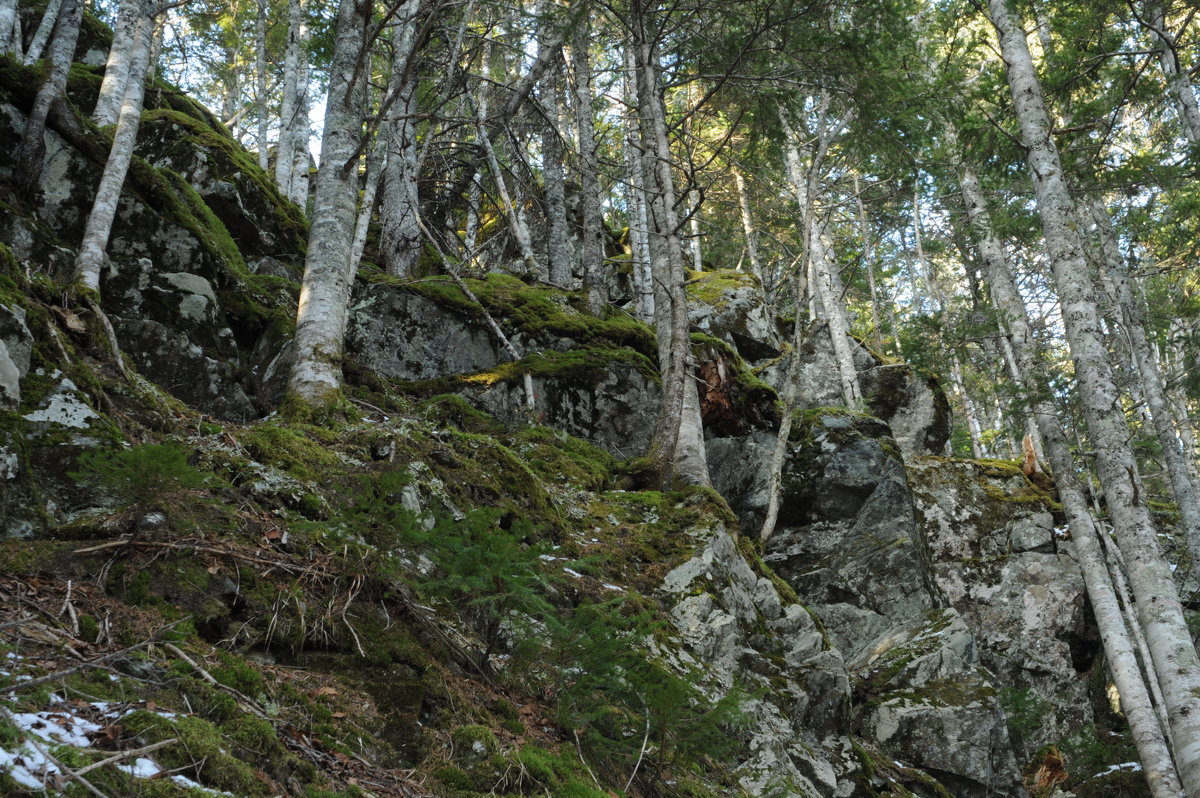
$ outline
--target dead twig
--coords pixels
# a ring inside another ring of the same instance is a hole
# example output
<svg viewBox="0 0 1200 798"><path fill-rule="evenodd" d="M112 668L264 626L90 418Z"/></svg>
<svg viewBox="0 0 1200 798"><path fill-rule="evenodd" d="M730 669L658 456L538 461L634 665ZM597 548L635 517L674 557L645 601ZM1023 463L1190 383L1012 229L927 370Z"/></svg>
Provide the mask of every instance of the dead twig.
<svg viewBox="0 0 1200 798"><path fill-rule="evenodd" d="M143 755L173 744L178 743L178 738L171 738L139 748L119 752L107 758L81 768L74 773L77 777L110 764L129 758Z"/></svg>
<svg viewBox="0 0 1200 798"><path fill-rule="evenodd" d="M76 781L97 798L109 798L104 793L100 791L84 777L77 772L73 771L56 758L31 735L25 738L33 748L50 763L54 765L65 777ZM0 705L0 712L9 723L19 727L17 721L7 709Z"/></svg>
<svg viewBox="0 0 1200 798"><path fill-rule="evenodd" d="M149 639L99 657L87 661L75 666L48 674L44 676L0 687L0 694L14 692L47 683L59 680L67 676L86 669L96 667L101 667L103 663L144 647L151 645L158 641L158 637L184 620L180 619L165 626L156 632L155 638Z"/></svg>

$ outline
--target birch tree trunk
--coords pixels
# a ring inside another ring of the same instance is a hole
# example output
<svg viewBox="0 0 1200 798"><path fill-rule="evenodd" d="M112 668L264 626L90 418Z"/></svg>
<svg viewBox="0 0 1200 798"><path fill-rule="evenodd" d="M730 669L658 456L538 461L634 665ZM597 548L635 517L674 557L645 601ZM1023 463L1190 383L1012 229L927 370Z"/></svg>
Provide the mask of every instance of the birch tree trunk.
<svg viewBox="0 0 1200 798"><path fill-rule="evenodd" d="M128 82L135 37L140 15L140 0L121 0L114 30L113 40L107 60L96 106L92 115L93 122L102 127L115 123L123 100Z"/></svg>
<svg viewBox="0 0 1200 798"><path fill-rule="evenodd" d="M374 4L369 0L341 0L338 12L321 150L307 256L297 315L293 365L287 386L290 396L309 407L329 407L340 401L342 380L341 364L348 302L352 278L350 258L357 194L357 157L362 128L363 108L356 71Z"/></svg>
<svg viewBox="0 0 1200 798"><path fill-rule="evenodd" d="M693 369L682 252L664 104L659 76L661 68L654 43L648 34L645 4L636 2L634 26L637 64L637 107L641 125L643 164L647 185L650 255L655 291L656 327L662 395L654 434L646 457L662 485L684 484L710 486L698 397Z"/></svg>
<svg viewBox="0 0 1200 798"><path fill-rule="evenodd" d="M1100 634L1143 767L1154 798L1182 798L1183 793L1163 731L1151 708L1152 704L1106 566L1096 526L1093 522L1058 413L1049 401L1036 344L1029 325L1026 310L999 242L993 231L985 198L974 171L962 160L958 165L959 180L973 237L983 265L986 280L1004 326L1009 331L1009 370L1031 398L1030 419L1035 423L1055 478Z"/></svg>
<svg viewBox="0 0 1200 798"><path fill-rule="evenodd" d="M1098 471L1121 548L1125 555L1138 612L1168 708L1180 779L1188 795L1200 795L1200 665L1186 625L1170 569L1161 552L1151 517L1143 500L1136 462L1127 443L1129 434L1099 329L1099 321L1081 245L1073 223L1073 206L1023 29L1004 0L989 0L990 17L998 32L1009 83L1055 279L1065 327Z"/></svg>
<svg viewBox="0 0 1200 798"><path fill-rule="evenodd" d="M44 49L56 24L64 0L50 0L41 19L28 48L22 57L22 61L26 66L31 65L41 58Z"/></svg>
<svg viewBox="0 0 1200 798"><path fill-rule="evenodd" d="M1141 393L1162 451L1162 456L1169 478L1168 482L1179 511L1186 542L1193 563L1200 563L1200 500L1176 432L1177 423L1168 400L1154 350L1148 338L1141 306L1136 296L1133 280L1121 255L1108 211L1096 198L1087 204L1091 218L1095 222L1101 250L1118 313L1141 384Z"/></svg>
<svg viewBox="0 0 1200 798"><path fill-rule="evenodd" d="M561 56L546 53L547 39L544 30L539 32L539 57L551 58L551 64L541 81L541 111L544 118L541 137L542 145L545 213L546 219L546 252L549 283L564 288L570 287L572 258L568 240L565 185L563 140L558 123L559 119L561 71Z"/></svg>
<svg viewBox="0 0 1200 798"><path fill-rule="evenodd" d="M813 297L819 301L828 328L838 367L843 397L846 408L859 409L862 399L856 368L853 361L853 346L842 300L842 284L822 237L824 224L817 227L812 209L819 189L820 168L835 133L829 117L829 96L824 92L820 99L816 136L808 170L804 170L798 143L798 129L785 119L785 155L789 179L799 209L812 227L805 233L804 240L810 252L807 258L810 271Z"/></svg>
<svg viewBox="0 0 1200 798"><path fill-rule="evenodd" d="M587 309L599 316L607 299L603 276L605 252L600 183L591 82L591 66L588 48L590 43L590 22L586 15L580 22L580 30L571 49L572 82L578 142L581 222L581 268Z"/></svg>
<svg viewBox="0 0 1200 798"><path fill-rule="evenodd" d="M16 156L16 182L23 191L30 195L37 189L44 161L45 151L44 137L46 121L52 104L63 97L78 37L83 8L81 0L64 0L50 44L46 74L27 118L26 125Z"/></svg>
<svg viewBox="0 0 1200 798"><path fill-rule="evenodd" d="M633 280L637 294L635 301L638 319L652 324L655 314L653 279L651 272L648 239L648 221L643 160L640 154L638 140L639 136L637 120L631 116L625 119L627 128L623 143L623 153L626 169L626 180L625 187L629 218L629 232ZM632 48L625 48L624 90L626 105L630 108L636 108L636 62Z"/></svg>
<svg viewBox="0 0 1200 798"><path fill-rule="evenodd" d="M284 65L279 137L277 147L275 169L275 182L281 193L302 207L306 205L307 191L306 182L300 199L297 195L297 172L299 151L304 149L307 143L308 113L306 98L307 68L307 59L304 52L307 35L302 0L288 0L288 37Z"/></svg>
<svg viewBox="0 0 1200 798"><path fill-rule="evenodd" d="M380 207L380 240L381 258L388 275L406 277L412 273L421 254L422 236L419 221L418 177L420 172L416 128L417 77L414 63L419 13L423 4L417 0L406 0L396 14L393 35L391 74L388 91L398 93L388 115L386 129L379 132L385 151L383 183L384 197Z"/></svg>
<svg viewBox="0 0 1200 798"><path fill-rule="evenodd" d="M18 8L18 0L0 0L0 55L12 53L17 53L13 43L16 27Z"/></svg>
<svg viewBox="0 0 1200 798"><path fill-rule="evenodd" d="M149 11L151 0L142 0L135 17L136 28L131 40L132 51L129 55L129 68L125 92L116 121L112 144L91 211L86 222L75 265L74 281L77 286L98 295L100 290L100 274L123 185L132 158L143 107L145 76L147 70L155 21Z"/></svg>
<svg viewBox="0 0 1200 798"><path fill-rule="evenodd" d="M870 297L871 322L877 350L882 354L884 350L883 332L880 323L878 290L874 265L874 249L861 192L858 176L856 172L853 177L853 187L855 198L860 239L863 249L863 259L867 268Z"/></svg>
<svg viewBox="0 0 1200 798"><path fill-rule="evenodd" d="M258 0L255 24L256 48L256 95L257 121L257 145L258 164L265 172L269 167L267 136L268 132L267 71L266 48L268 0Z"/></svg>
<svg viewBox="0 0 1200 798"><path fill-rule="evenodd" d="M732 164L731 169L733 173L738 200L741 221L746 244L747 258L749 262L751 273L763 284L764 274L758 250L756 231L743 171L737 164Z"/></svg>
<svg viewBox="0 0 1200 798"><path fill-rule="evenodd" d="M1158 53L1159 63L1178 114L1182 130L1189 143L1194 144L1200 142L1200 108L1190 79L1189 72L1180 62L1174 35L1168 29L1160 0L1147 0L1145 7L1145 24L1150 30L1159 47Z"/></svg>

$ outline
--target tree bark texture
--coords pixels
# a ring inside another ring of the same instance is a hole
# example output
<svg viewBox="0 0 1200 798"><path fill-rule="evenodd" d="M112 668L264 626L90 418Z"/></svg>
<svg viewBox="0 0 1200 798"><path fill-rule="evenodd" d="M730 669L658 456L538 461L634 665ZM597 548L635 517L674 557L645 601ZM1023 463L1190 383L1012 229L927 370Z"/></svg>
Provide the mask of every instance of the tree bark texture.
<svg viewBox="0 0 1200 798"><path fill-rule="evenodd" d="M44 162L45 150L44 134L47 119L52 103L63 96L78 37L83 9L82 0L63 0L50 43L45 76L36 96L16 155L16 183L30 196L37 188Z"/></svg>
<svg viewBox="0 0 1200 798"><path fill-rule="evenodd" d="M336 401L342 385L341 363L348 303L352 278L350 257L358 189L356 154L362 133L363 106L356 71L373 7L370 0L342 0L339 6L323 136L307 255L299 302L294 343L295 357L287 388L294 397L312 406L322 406Z"/></svg>
<svg viewBox="0 0 1200 798"><path fill-rule="evenodd" d="M74 282L79 286L98 295L100 289L100 274L118 204L130 162L132 158L143 107L145 82L155 21L150 12L150 0L142 0L135 16L136 29L131 39L132 51L128 56L129 67L124 96L119 108L111 147L92 208L87 219L76 261Z"/></svg>
<svg viewBox="0 0 1200 798"><path fill-rule="evenodd" d="M1128 444L1129 433L1101 335L1097 310L1079 238L1073 224L1074 209L1023 29L1005 0L989 0L990 17L997 30L1041 219L1090 438L1096 453L1096 464L1121 549L1125 557L1141 623L1152 653L1171 721L1179 776L1187 794L1200 795L1200 665L1186 625L1170 569L1162 554L1148 509L1143 500L1136 462Z"/></svg>
<svg viewBox="0 0 1200 798"><path fill-rule="evenodd" d="M385 131L381 130L380 135L386 149L383 178L383 201L380 208L380 237L381 259L388 274L404 278L412 273L421 254L422 238L418 217L419 211L418 183L419 167L416 120L417 76L415 68L416 36L422 4L419 0L407 0L396 12L392 39L393 45L389 93L397 91L397 99L389 111Z"/></svg>

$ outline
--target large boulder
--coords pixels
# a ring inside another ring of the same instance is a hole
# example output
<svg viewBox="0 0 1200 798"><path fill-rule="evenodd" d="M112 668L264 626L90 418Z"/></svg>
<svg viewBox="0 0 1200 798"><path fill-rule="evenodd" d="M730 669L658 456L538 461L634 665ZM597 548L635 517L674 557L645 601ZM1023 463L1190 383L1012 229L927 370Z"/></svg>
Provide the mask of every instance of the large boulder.
<svg viewBox="0 0 1200 798"><path fill-rule="evenodd" d="M923 532L937 588L978 637L981 662L1024 704L1045 706L1046 710L1026 735L1027 754L1093 722L1086 675L1096 665L1099 648L1098 633L1088 611L1083 581L1070 542L1056 526L1051 498L1027 480L1018 467L1008 462L961 460L928 457L909 459L908 470L915 511Z"/></svg>
<svg viewBox="0 0 1200 798"><path fill-rule="evenodd" d="M148 119L120 199L101 276L101 300L128 360L139 372L201 410L239 422L261 415L272 397L256 395L260 386L252 377L257 361L270 362L276 353L247 357L272 329L277 312L294 313L297 288L288 278L257 276L247 268L240 247L256 255L295 253L302 247L305 228L298 209L280 201L268 178L200 107L175 92L163 90L149 98ZM70 280L79 234L92 207L109 146L102 135L53 115L45 136L46 154L35 204L18 198L6 208L0 231L15 257L62 281ZM18 141L37 83L36 72L11 65L0 78L0 135ZM93 103L98 80L82 66L72 76L68 95L79 104ZM0 180L12 175L12 149L0 154ZM212 206L187 181L208 190ZM228 198L231 190L238 198L222 206L219 195ZM9 370L0 365L0 382L6 383ZM284 345L277 335L268 338L274 348ZM236 241L229 230L242 231Z"/></svg>
<svg viewBox="0 0 1200 798"><path fill-rule="evenodd" d="M747 717L750 756L734 770L741 785L750 795L790 798L839 795L858 778L858 762L844 754L850 749L850 680L840 654L830 643L810 612L777 586L761 566L756 568L754 550L739 545L721 524L708 529L688 530L698 543L694 555L667 573L660 588L682 649L664 652L684 668L702 668L708 693L716 696L737 688L746 692L743 709Z"/></svg>
<svg viewBox="0 0 1200 798"><path fill-rule="evenodd" d="M877 418L855 414L816 411L798 414L783 469L778 527L765 546L764 560L820 614L836 646L851 659L891 629L914 625L941 602L929 578L928 561L912 506L904 464L885 424Z"/></svg>
<svg viewBox="0 0 1200 798"><path fill-rule="evenodd" d="M689 319L693 328L730 344L747 361L753 362L778 357L781 351L778 328L765 305L763 289L758 279L748 273L731 270L693 272L687 286Z"/></svg>

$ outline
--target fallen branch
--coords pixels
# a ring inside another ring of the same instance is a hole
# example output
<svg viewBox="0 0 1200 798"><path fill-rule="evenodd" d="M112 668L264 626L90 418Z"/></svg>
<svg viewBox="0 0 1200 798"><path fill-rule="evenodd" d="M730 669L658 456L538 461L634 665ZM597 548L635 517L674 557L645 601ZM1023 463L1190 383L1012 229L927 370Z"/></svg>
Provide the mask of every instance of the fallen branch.
<svg viewBox="0 0 1200 798"><path fill-rule="evenodd" d="M171 738L139 748L119 752L105 759L86 766L73 773L77 777L110 764L129 758L143 755L178 742L178 738Z"/></svg>
<svg viewBox="0 0 1200 798"><path fill-rule="evenodd" d="M186 653L176 646L170 643L164 643L163 647L178 657L191 667L206 681L218 689L231 695L244 705L244 707L261 719L270 720L269 716L252 700L239 691L220 682Z"/></svg>
<svg viewBox="0 0 1200 798"><path fill-rule="evenodd" d="M100 667L103 663L157 642L159 636L183 621L183 618L165 626L156 632L155 638L143 641L108 654L87 661L75 666L39 677L0 687L0 694L12 692L59 680L64 677L89 668Z"/></svg>

